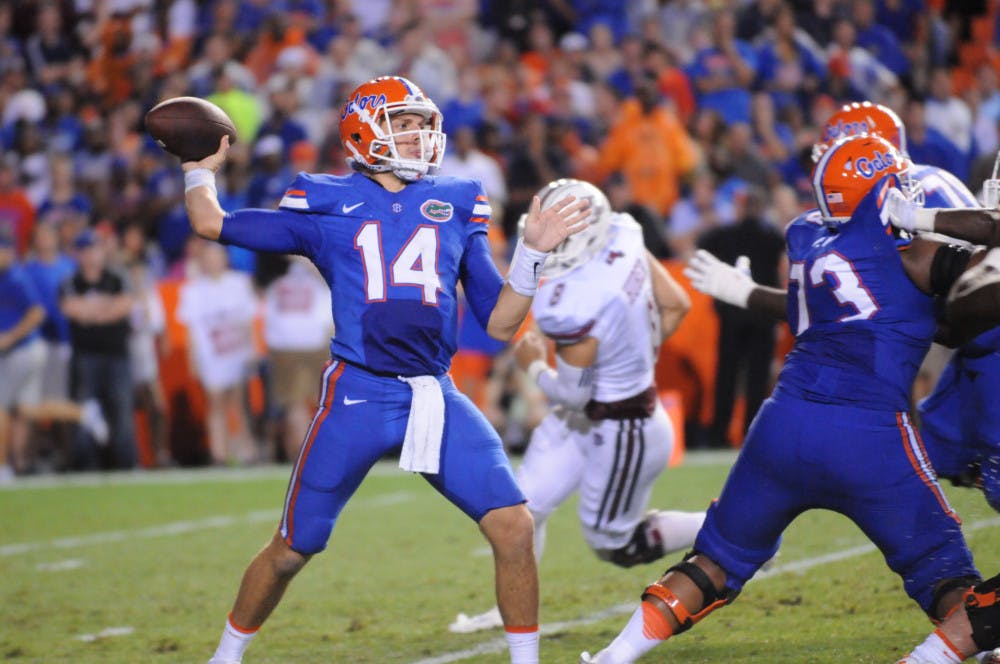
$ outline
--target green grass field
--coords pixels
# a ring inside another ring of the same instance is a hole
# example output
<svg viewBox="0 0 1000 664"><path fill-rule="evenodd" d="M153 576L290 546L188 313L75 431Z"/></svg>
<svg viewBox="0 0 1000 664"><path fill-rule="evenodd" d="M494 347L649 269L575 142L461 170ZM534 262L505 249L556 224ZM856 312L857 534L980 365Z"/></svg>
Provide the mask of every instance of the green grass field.
<svg viewBox="0 0 1000 664"><path fill-rule="evenodd" d="M285 467L235 471L172 471L121 476L85 476L22 482L0 490L0 660L18 663L203 663L211 656L245 564L274 531L289 471ZM449 634L446 627L458 611L479 612L492 603L492 566L486 545L475 526L418 478L380 463L343 514L326 553L317 556L295 580L284 601L248 651L246 663L326 663L431 664L508 661L500 631L466 635ZM645 657L648 662L833 663L891 663L929 630L929 624L857 528L838 515L815 511L800 518L787 533L778 563L769 575L753 580L736 603ZM553 517L542 567L542 662L575 663L580 650L598 650L619 631L644 585L661 574L666 562L626 571L595 560L579 533L572 504ZM655 507L703 509L721 488L731 457L688 455L688 463L663 475L654 493ZM1000 568L1000 520L976 491L948 489L949 496L963 517L979 566L990 575Z"/></svg>

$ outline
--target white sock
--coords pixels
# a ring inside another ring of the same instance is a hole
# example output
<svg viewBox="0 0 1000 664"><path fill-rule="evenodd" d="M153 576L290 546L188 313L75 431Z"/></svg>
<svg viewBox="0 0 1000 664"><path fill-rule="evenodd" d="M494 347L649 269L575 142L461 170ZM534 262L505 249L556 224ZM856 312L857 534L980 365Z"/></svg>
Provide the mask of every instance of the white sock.
<svg viewBox="0 0 1000 664"><path fill-rule="evenodd" d="M235 626L230 615L227 621L218 647L214 655L213 659L229 660L239 662L242 658L244 652L257 633L259 628L251 631Z"/></svg>
<svg viewBox="0 0 1000 664"><path fill-rule="evenodd" d="M951 645L942 638L938 631L935 631L926 638L925 641L918 646L911 652L911 656L921 663L930 664L957 664L964 661L964 658L958 653L954 649Z"/></svg>
<svg viewBox="0 0 1000 664"><path fill-rule="evenodd" d="M539 633L537 627L532 631L521 631L513 632L505 630L505 634L509 648L511 664L539 664Z"/></svg>
<svg viewBox="0 0 1000 664"><path fill-rule="evenodd" d="M662 642L660 639L651 639L644 635L644 613L643 604L639 605L626 625L618 636L601 652L602 662L607 661L611 664L630 664Z"/></svg>
<svg viewBox="0 0 1000 664"><path fill-rule="evenodd" d="M650 524L656 532L662 544L665 553L681 550L686 550L692 547L705 518L705 512L657 511L650 520Z"/></svg>

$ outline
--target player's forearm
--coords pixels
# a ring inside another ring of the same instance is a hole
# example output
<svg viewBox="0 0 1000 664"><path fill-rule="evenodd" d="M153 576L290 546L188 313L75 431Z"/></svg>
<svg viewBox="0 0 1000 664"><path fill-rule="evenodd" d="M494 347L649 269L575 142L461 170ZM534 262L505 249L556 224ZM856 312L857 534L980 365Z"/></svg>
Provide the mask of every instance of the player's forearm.
<svg viewBox="0 0 1000 664"><path fill-rule="evenodd" d="M662 339L669 337L677 328L690 309L691 301L687 293L667 271L661 263L647 251L647 258L650 270L654 298L659 309Z"/></svg>
<svg viewBox="0 0 1000 664"><path fill-rule="evenodd" d="M495 305L490 315L486 330L491 337L501 341L510 341L522 324L530 310L533 298L519 294L513 290L509 284L505 284L498 297Z"/></svg>
<svg viewBox="0 0 1000 664"><path fill-rule="evenodd" d="M1000 246L1000 211L988 209L945 209L932 208L916 210L916 229L935 232L977 244L992 247Z"/></svg>
<svg viewBox="0 0 1000 664"><path fill-rule="evenodd" d="M217 240L221 233L225 213L219 204L215 190L207 186L199 186L188 190L185 194L185 203L191 227L196 234L203 238L211 240Z"/></svg>
<svg viewBox="0 0 1000 664"><path fill-rule="evenodd" d="M747 310L756 311L766 313L780 320L787 320L787 292L784 290L766 286L756 285L750 293L747 302Z"/></svg>

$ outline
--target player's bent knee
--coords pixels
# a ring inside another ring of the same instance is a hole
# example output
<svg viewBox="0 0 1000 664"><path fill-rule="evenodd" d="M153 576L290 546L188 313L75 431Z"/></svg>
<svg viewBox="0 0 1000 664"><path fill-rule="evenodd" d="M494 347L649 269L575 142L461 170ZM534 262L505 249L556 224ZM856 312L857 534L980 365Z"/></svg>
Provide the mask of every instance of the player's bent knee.
<svg viewBox="0 0 1000 664"><path fill-rule="evenodd" d="M534 527L534 522L530 512L524 504L490 510L480 521L480 527L486 537L495 545L526 543L531 543L533 539Z"/></svg>
<svg viewBox="0 0 1000 664"><path fill-rule="evenodd" d="M964 597L964 602L967 615L972 628L972 639L980 651L988 651L1000 647L1000 574L978 585L967 592Z"/></svg>
<svg viewBox="0 0 1000 664"><path fill-rule="evenodd" d="M287 578L294 576L302 569L311 557L311 554L304 554L292 549L278 534L265 550L272 569L277 576Z"/></svg>
<svg viewBox="0 0 1000 664"><path fill-rule="evenodd" d="M683 633L712 612L733 602L739 593L724 588L719 589L706 572L698 565L690 561L689 556L684 561L668 569L665 575L672 572L685 576L697 587L701 594L701 602L699 608L692 610L685 606L673 591L660 583L653 583L644 590L642 597L644 601L651 597L658 599L673 616L678 625L673 634Z"/></svg>

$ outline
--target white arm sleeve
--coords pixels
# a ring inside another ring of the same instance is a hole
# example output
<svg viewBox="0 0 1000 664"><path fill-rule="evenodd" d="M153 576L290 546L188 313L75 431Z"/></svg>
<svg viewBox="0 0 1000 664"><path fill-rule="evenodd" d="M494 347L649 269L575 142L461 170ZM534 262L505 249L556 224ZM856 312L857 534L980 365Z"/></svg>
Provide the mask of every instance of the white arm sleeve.
<svg viewBox="0 0 1000 664"><path fill-rule="evenodd" d="M528 374L535 379L542 391L552 403L564 405L570 409L581 411L592 397L592 371L588 368L575 367L566 363L557 355L557 370L552 370L543 360L537 360L528 368Z"/></svg>

